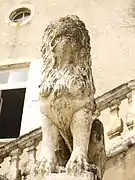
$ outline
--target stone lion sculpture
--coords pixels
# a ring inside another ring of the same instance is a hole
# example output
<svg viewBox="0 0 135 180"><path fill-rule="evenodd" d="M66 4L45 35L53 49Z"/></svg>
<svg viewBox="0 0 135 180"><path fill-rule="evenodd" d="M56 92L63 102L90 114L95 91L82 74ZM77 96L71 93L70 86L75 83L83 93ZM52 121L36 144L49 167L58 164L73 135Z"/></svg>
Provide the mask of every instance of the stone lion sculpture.
<svg viewBox="0 0 135 180"><path fill-rule="evenodd" d="M41 161L38 165L37 172L42 174L47 173L57 172L58 166L63 166L68 174L77 174L90 171L96 171L100 179L103 173L105 165L105 156L104 143L103 128L101 122L92 118L93 113L95 109L95 105L94 96L95 90L92 73L90 51L90 38L83 22L76 16L66 16L50 24L45 30L42 42L42 46L41 50L43 62L42 77L40 88L40 109L42 118L43 148L43 157Z"/></svg>

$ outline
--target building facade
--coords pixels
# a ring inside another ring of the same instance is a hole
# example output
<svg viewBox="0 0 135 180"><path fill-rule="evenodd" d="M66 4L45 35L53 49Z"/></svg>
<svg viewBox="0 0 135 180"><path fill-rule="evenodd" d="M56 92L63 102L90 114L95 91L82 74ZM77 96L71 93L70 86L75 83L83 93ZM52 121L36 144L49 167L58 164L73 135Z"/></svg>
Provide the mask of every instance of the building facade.
<svg viewBox="0 0 135 180"><path fill-rule="evenodd" d="M58 0L60 1L52 0L47 1L41 0L40 1L34 0L1 0L0 3L0 96L1 94L0 103L0 110L1 114L0 123L0 138L2 143L12 138L13 139L31 131L40 126L42 122L39 122L38 93L38 87L40 76L41 58L40 53L41 41L44 30L50 21L68 14L73 14L78 16L85 24L89 32L91 39L91 52L93 73L96 89L96 97L130 80L135 78L135 60L134 62L135 52L134 48L135 44L135 0L113 0L115 1L105 0L101 1L97 0L72 0L71 2L67 0ZM104 116L106 117L104 122L106 130L111 123L108 120L108 115L105 111ZM123 106L122 111L124 113L128 106ZM115 103L118 105L115 109L119 109L119 103ZM110 166L114 166L112 162ZM121 124L117 126L121 127ZM11 128L12 125L15 128ZM133 180L131 176L130 180ZM123 180L125 180L123 175Z"/></svg>

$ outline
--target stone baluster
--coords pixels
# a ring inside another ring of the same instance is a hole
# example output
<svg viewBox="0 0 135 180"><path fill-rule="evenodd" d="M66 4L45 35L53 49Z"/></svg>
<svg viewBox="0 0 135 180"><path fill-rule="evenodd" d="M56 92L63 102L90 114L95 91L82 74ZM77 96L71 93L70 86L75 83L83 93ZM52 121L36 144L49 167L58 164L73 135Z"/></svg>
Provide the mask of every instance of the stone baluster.
<svg viewBox="0 0 135 180"><path fill-rule="evenodd" d="M28 141L26 145L27 149L28 156L28 160L24 165L24 167L22 171L22 175L24 179L28 179L26 177L31 174L30 173L30 172L34 166L36 162L36 154L37 148L36 148L38 144L38 141L35 141L34 139L29 141Z"/></svg>
<svg viewBox="0 0 135 180"><path fill-rule="evenodd" d="M133 129L135 124L135 80L131 80L133 81L130 81L129 85L128 85L131 91L131 93L127 94L128 102L129 106L129 110L127 116L126 123L129 130Z"/></svg>
<svg viewBox="0 0 135 180"><path fill-rule="evenodd" d="M29 164L31 166L33 166L35 164L36 160L36 153L37 149L36 148L38 144L38 142L34 140L31 140L31 141L27 143L28 160Z"/></svg>
<svg viewBox="0 0 135 180"><path fill-rule="evenodd" d="M110 118L109 122L110 124L109 129L107 133L107 134L109 138L110 139L111 139L117 136L118 137L120 137L123 130L123 122L121 118L119 116L119 108L120 102L117 98L116 100L113 100L110 104L109 102L110 114Z"/></svg>
<svg viewBox="0 0 135 180"><path fill-rule="evenodd" d="M19 158L22 153L22 150L18 148L10 152L10 157L11 157L9 170L8 177L10 180L20 180L20 176L19 178L20 174L19 165L20 158Z"/></svg>

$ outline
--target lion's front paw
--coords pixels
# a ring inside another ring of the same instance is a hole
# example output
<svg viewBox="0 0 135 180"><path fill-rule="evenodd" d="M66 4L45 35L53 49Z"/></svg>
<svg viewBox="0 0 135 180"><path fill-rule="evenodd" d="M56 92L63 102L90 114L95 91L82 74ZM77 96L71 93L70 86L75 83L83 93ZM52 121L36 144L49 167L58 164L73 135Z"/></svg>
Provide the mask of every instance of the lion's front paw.
<svg viewBox="0 0 135 180"><path fill-rule="evenodd" d="M72 175L78 174L80 173L89 171L89 165L87 155L86 155L83 153L78 152L77 154L77 152L75 153L73 152L66 166L66 172L69 174L74 174Z"/></svg>
<svg viewBox="0 0 135 180"><path fill-rule="evenodd" d="M34 174L37 175L38 175L38 174L42 176L47 175L50 173L54 172L55 168L54 169L55 165L53 164L55 164L52 159L49 159L45 158L41 160L42 161L37 162L36 166L34 170Z"/></svg>

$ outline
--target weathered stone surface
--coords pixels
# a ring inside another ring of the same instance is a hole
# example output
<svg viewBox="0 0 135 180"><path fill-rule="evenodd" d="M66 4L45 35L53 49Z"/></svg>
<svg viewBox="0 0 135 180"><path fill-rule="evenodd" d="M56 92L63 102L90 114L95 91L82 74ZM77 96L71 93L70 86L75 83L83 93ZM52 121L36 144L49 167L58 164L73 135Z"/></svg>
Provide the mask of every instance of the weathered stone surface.
<svg viewBox="0 0 135 180"><path fill-rule="evenodd" d="M103 180L134 180L135 178L135 140L135 135L132 143L132 139L128 139L128 141L125 141L125 145L124 146L124 142L118 147L116 147L115 151L109 154L110 156L107 162L106 171L105 171ZM121 145L121 149L120 147ZM120 151L117 151L118 150Z"/></svg>
<svg viewBox="0 0 135 180"><path fill-rule="evenodd" d="M94 98L95 89L93 79L91 66L90 45L90 38L83 22L76 16L71 15L62 18L50 24L45 30L41 49L43 62L42 76L40 88L40 109L42 121L42 127L43 137L42 142L43 146L42 148L43 152L41 157L41 161L38 162L34 170L34 176L43 176L57 171L57 166L64 166L67 174L74 175L80 175L85 172L94 172L101 180L105 167L105 157L104 134L102 123L98 120L94 120L92 116L95 110L96 106Z"/></svg>

